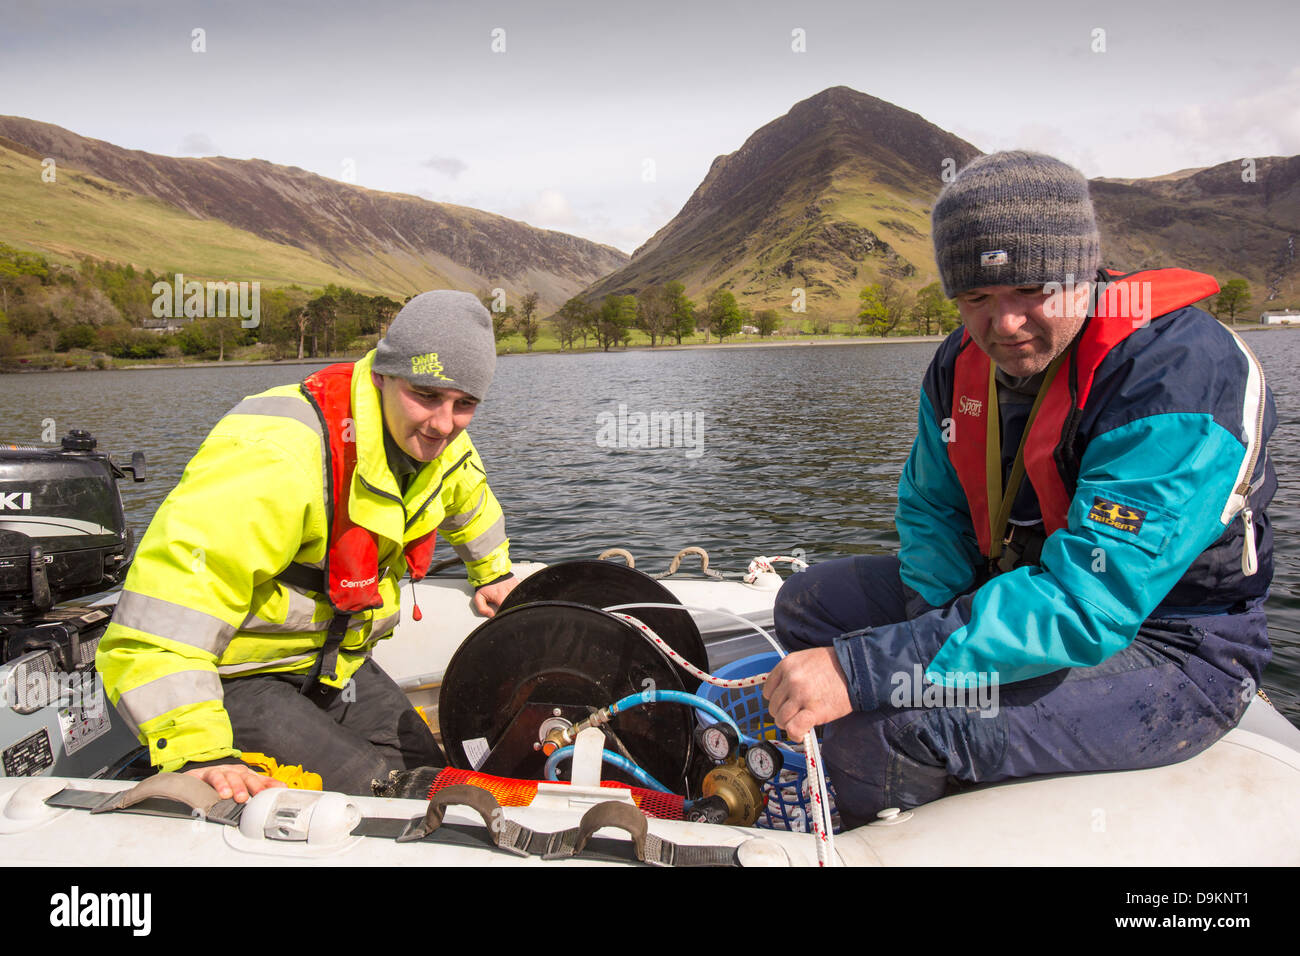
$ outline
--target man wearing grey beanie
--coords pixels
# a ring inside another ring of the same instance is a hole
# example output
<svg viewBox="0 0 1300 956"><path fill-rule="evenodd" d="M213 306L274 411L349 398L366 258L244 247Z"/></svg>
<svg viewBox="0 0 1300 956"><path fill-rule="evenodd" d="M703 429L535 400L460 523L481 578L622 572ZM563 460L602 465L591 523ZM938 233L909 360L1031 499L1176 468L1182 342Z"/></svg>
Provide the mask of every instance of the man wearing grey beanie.
<svg viewBox="0 0 1300 956"><path fill-rule="evenodd" d="M1148 768L1192 758L1234 727L1253 698L1271 653L1262 605L1272 576L1272 540L1266 509L1278 483L1265 449L1277 416L1259 364L1237 335L1192 305L1219 290L1213 278L1177 268L1123 274L1099 269L1101 250L1087 182L1077 170L1049 156L1018 151L982 156L966 166L938 197L932 214L935 257L945 292L955 299L964 324L939 346L922 385L917 438L901 477L896 515L900 554L827 561L787 580L776 602L777 634L790 650L764 688L775 721L794 739L825 723L825 760L846 826L868 822L886 807L914 807L970 785L1033 775Z"/></svg>
<svg viewBox="0 0 1300 956"><path fill-rule="evenodd" d="M246 398L217 423L156 515L141 542L96 662L112 701L146 746L158 770L187 772L240 801L277 782L256 772L239 757L252 752L320 775L325 789L365 795L392 771L447 763L427 724L370 655L376 642L391 635L400 615L400 578L419 581L430 567L436 532L444 537L467 566L475 610L490 617L514 587L502 509L487 484L484 466L465 429L490 388L496 358L491 316L471 293L439 290L416 295L401 309L375 350L356 363L341 363L316 371L304 381Z"/></svg>

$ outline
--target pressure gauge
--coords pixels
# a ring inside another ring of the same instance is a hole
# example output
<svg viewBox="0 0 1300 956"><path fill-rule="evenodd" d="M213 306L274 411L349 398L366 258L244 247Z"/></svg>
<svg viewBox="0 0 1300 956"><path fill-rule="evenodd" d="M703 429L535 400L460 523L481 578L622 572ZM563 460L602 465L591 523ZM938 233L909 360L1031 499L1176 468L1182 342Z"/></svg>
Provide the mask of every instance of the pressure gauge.
<svg viewBox="0 0 1300 956"><path fill-rule="evenodd" d="M778 748L766 741L760 741L750 746L745 753L745 761L747 769L760 783L766 783L777 777L783 765L783 758Z"/></svg>
<svg viewBox="0 0 1300 956"><path fill-rule="evenodd" d="M721 762L730 758L735 752L739 743L739 737L735 729L728 724L720 723L700 727L696 733L697 741L707 756L714 761Z"/></svg>

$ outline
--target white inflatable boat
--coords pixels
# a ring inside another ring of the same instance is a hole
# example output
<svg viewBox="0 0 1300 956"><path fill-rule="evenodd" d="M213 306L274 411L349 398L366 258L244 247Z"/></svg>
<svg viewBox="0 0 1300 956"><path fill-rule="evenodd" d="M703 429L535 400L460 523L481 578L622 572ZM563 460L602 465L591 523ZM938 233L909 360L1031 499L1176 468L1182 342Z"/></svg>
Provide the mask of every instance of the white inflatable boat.
<svg viewBox="0 0 1300 956"><path fill-rule="evenodd" d="M364 797L286 789L266 790L239 808L195 780L153 778L140 784L93 777L94 773L0 777L0 863L7 865L391 865L508 865L541 866L659 864L817 865L818 837L808 833L655 818L636 809L642 799L633 788L603 783L599 730L577 738L568 782L539 782L527 805L503 807L453 786L439 790L434 800ZM1257 696L1239 726L1205 752L1180 764L1148 770L1029 779L970 790L912 810L886 812L874 823L834 836L832 863L867 866L924 865L1294 865L1300 862L1300 731ZM471 588L463 578L434 577L414 586L423 620L414 621L408 600L395 637L378 645L375 657L437 726L437 692L462 641L484 621L470 610ZM746 632L740 617L769 629L778 576L761 570L754 581L670 578L662 582L681 604L691 607L712 668L765 649L762 637ZM56 741L63 728L55 713L48 720ZM542 565L518 565L517 572L530 575ZM107 720L122 723L110 707Z"/></svg>

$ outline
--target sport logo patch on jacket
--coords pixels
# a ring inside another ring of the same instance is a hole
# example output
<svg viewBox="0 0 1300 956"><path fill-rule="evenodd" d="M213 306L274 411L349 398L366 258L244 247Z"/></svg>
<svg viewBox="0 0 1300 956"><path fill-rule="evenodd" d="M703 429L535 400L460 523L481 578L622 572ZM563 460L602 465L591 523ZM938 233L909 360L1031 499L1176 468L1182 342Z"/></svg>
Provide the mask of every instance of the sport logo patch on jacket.
<svg viewBox="0 0 1300 956"><path fill-rule="evenodd" d="M1088 515L1088 519L1117 529L1137 535L1148 512L1127 507L1100 497L1094 497L1094 503Z"/></svg>

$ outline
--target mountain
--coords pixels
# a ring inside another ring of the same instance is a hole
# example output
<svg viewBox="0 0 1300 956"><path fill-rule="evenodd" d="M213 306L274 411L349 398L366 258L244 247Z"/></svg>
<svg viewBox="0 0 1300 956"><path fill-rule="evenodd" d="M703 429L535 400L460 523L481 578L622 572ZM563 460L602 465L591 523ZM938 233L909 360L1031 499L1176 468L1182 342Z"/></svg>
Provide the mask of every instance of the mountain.
<svg viewBox="0 0 1300 956"><path fill-rule="evenodd" d="M755 131L736 152L717 158L701 184L676 216L639 249L625 266L595 282L583 296L636 293L651 285L678 279L698 304L717 286L729 288L748 308L790 309L794 287L806 289L808 313L845 321L858 313L858 291L888 274L914 290L938 278L931 250L929 215L946 171L961 167L981 150L909 111L845 87L834 87L797 104L785 115ZM1242 277L1252 282L1259 303L1271 288L1294 300L1300 291L1291 238L1300 222L1300 157L1256 159L1253 182L1242 182L1243 160L1146 179L1092 181L1105 265L1126 270L1176 264L1225 278Z"/></svg>
<svg viewBox="0 0 1300 956"><path fill-rule="evenodd" d="M0 116L0 145L16 155L56 159L59 184L78 171L112 186L102 198L149 197L192 219L223 224L248 235L238 242L253 247L250 237L278 246L291 259L296 252L349 285L405 295L438 286L475 291L501 286L511 293L538 292L544 306L556 307L587 284L625 263L628 257L618 249L466 207L371 190L260 160L166 157L83 137L53 125L13 116ZM60 255L79 254L121 260L116 241L108 237L91 247L47 234L38 246ZM196 275L213 274L204 248L193 248L183 270ZM29 222L4 222L0 239L32 227ZM53 184L31 179L33 198L46 199ZM158 268L163 264L144 260L133 264Z"/></svg>
<svg viewBox="0 0 1300 956"><path fill-rule="evenodd" d="M936 277L929 245L929 211L946 169L959 168L980 153L977 148L904 109L845 87L833 87L799 103L786 114L754 132L736 152L716 158L704 180L678 214L632 255L630 263L593 284L584 295L592 297L637 291L660 282L680 280L697 302L718 285L727 286L749 308L790 308L793 287L806 289L808 311L846 318L857 309L858 291L884 274L919 283Z"/></svg>
<svg viewBox="0 0 1300 956"><path fill-rule="evenodd" d="M82 256L130 264L160 272L181 272L198 279L244 278L272 286L300 285L319 288L331 283L369 287L369 292L396 292L328 265L302 248L279 244L215 220L200 220L171 205L66 165L56 166L54 183L44 181L41 154L0 137L0 242L40 252L56 260L73 261Z"/></svg>
<svg viewBox="0 0 1300 956"><path fill-rule="evenodd" d="M1300 156L1239 160L1154 178L1126 180L1097 179L1090 182L1102 236L1102 248L1106 262L1131 270L1144 267L1178 265L1215 275L1220 280L1237 277L1248 279L1254 287L1254 305L1261 305L1274 295L1286 302L1300 302L1300 274L1293 242L1300 229Z"/></svg>

